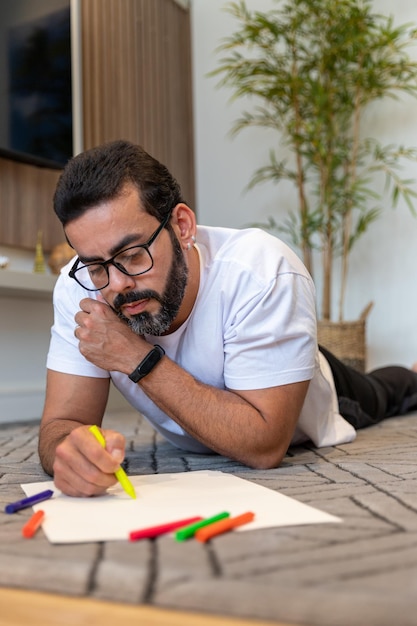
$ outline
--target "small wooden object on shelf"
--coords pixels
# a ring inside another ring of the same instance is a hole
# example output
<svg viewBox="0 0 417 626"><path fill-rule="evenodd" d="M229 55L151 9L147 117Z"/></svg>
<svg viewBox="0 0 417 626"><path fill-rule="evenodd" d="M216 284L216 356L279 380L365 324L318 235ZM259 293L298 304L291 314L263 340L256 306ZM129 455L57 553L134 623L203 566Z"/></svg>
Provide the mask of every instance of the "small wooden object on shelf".
<svg viewBox="0 0 417 626"><path fill-rule="evenodd" d="M35 252L35 258L34 265L33 269L34 273L39 273L44 274L46 271L46 267L44 255L42 245L42 231L38 231L36 247Z"/></svg>

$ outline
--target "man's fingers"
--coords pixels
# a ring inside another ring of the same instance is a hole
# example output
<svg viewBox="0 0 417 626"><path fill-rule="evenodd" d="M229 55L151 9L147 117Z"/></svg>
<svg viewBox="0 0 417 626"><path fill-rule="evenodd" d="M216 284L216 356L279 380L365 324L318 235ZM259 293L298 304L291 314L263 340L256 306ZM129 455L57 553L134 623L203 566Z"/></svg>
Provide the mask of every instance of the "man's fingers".
<svg viewBox="0 0 417 626"><path fill-rule="evenodd" d="M119 433L115 431L111 430L103 430L103 435L106 441L106 449L112 457L118 464L122 463L125 455L125 438Z"/></svg>
<svg viewBox="0 0 417 626"><path fill-rule="evenodd" d="M79 305L81 310L89 314L93 312L100 313L107 313L111 312L114 314L111 309L105 301L101 295L100 299L85 298L80 301Z"/></svg>
<svg viewBox="0 0 417 626"><path fill-rule="evenodd" d="M124 437L117 433L110 435L114 446L110 452L102 447L89 430L87 425L75 429L57 446L53 470L55 483L58 488L68 495L79 496L87 496L98 495L117 482L115 472L120 465L120 457L124 457Z"/></svg>

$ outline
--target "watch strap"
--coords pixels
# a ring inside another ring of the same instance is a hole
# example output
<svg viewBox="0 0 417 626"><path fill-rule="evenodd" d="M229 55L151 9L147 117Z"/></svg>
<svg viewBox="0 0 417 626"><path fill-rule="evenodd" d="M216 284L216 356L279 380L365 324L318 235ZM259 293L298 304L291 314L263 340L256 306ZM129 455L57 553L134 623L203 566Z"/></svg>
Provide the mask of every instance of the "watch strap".
<svg viewBox="0 0 417 626"><path fill-rule="evenodd" d="M133 372L129 375L129 379L136 383L138 382L148 374L149 374L156 365L164 355L165 353L164 349L160 345L155 345L153 348L144 358L138 365Z"/></svg>

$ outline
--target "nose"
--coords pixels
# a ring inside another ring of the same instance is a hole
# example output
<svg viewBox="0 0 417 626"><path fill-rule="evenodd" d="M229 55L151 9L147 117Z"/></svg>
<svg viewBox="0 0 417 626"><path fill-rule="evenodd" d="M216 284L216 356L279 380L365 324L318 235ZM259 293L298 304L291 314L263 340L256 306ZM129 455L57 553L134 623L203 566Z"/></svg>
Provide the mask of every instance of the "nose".
<svg viewBox="0 0 417 626"><path fill-rule="evenodd" d="M109 283L108 287L113 291L120 293L127 290L130 290L135 287L135 276L130 276L119 270L115 265L109 264L108 268L109 276Z"/></svg>

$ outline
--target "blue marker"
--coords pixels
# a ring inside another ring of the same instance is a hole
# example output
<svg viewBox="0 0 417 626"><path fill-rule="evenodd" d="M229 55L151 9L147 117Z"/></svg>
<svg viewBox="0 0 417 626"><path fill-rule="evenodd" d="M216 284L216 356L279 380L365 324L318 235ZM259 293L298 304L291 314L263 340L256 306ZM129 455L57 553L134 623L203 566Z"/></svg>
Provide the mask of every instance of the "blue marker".
<svg viewBox="0 0 417 626"><path fill-rule="evenodd" d="M54 492L51 490L47 490L34 495L13 503L6 505L5 509L5 513L11 514L16 512L22 509L30 507L38 503L51 498Z"/></svg>

